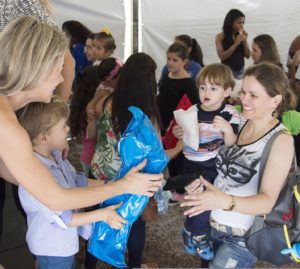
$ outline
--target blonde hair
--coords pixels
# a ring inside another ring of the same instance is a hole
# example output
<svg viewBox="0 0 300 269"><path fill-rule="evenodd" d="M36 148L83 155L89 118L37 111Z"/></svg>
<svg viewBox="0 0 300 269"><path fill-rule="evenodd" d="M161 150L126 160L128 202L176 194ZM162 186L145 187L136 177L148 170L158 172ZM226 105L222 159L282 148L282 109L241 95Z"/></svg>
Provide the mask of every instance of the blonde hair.
<svg viewBox="0 0 300 269"><path fill-rule="evenodd" d="M0 57L1 61L0 70L0 94L10 94L32 88L45 79L50 72L54 64L63 57L68 47L69 42L65 34L55 27L42 22L35 18L27 16L23 16L15 19L5 27L3 31L0 35Z"/></svg>
<svg viewBox="0 0 300 269"><path fill-rule="evenodd" d="M45 103L37 102L31 103L26 106L19 111L17 116L19 121L21 125L27 132L32 142L32 144L39 134L44 133L48 133L52 127L53 127L62 119L68 119L69 115L69 108L67 104L58 96L52 96L50 103Z"/></svg>
<svg viewBox="0 0 300 269"><path fill-rule="evenodd" d="M201 85L205 84L205 80L207 80L212 84L218 85L225 89L229 88L233 89L235 85L235 81L231 70L228 66L218 63L207 65L201 69L196 78L197 88Z"/></svg>

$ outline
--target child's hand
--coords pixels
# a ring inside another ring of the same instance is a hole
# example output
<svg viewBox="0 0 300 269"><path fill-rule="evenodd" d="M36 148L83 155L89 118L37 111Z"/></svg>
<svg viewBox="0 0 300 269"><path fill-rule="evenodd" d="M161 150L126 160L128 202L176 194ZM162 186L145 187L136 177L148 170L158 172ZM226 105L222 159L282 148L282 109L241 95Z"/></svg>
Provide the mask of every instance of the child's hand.
<svg viewBox="0 0 300 269"><path fill-rule="evenodd" d="M187 193L187 194L196 193L202 193L204 190L204 186L201 182L200 178L195 179L192 183L191 183L185 187L185 189Z"/></svg>
<svg viewBox="0 0 300 269"><path fill-rule="evenodd" d="M100 212L98 212L102 215L101 219L108 224L111 228L116 229L122 229L125 223L126 225L127 221L120 216L116 211L116 209L117 209L121 206L122 202L121 202L118 204L109 206L105 208L99 209Z"/></svg>
<svg viewBox="0 0 300 269"><path fill-rule="evenodd" d="M175 125L173 129L172 130L173 135L178 139L182 139L183 137L184 132L183 128L179 125Z"/></svg>
<svg viewBox="0 0 300 269"><path fill-rule="evenodd" d="M232 128L229 122L224 119L223 117L219 116L215 116L213 121L214 127L219 129L224 133L231 131Z"/></svg>

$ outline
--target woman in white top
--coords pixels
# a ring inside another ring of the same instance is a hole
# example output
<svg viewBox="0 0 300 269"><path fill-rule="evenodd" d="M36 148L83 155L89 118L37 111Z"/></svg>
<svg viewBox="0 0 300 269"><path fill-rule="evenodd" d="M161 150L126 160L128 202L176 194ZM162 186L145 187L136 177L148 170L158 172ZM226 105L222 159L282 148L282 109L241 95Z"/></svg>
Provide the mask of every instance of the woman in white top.
<svg viewBox="0 0 300 269"><path fill-rule="evenodd" d="M262 63L249 67L245 73L240 96L245 120L241 124L237 141L235 145L222 148L216 158L216 165L218 174L213 186L204 179L197 180L188 187L190 193L185 197L186 201L181 206L191 206L191 208L185 211L185 215L193 216L207 210L211 210L211 236L214 247L215 255L209 266L213 268L221 268L236 267L240 268L251 267L256 262L256 258L246 248L244 237L246 231L251 227L255 215L267 214L273 207L288 174L292 162L294 150L292 136L285 133L280 134L274 142L262 176L262 184L257 192L258 184L259 170L262 152L266 143L273 133L283 130L284 126L279 122L276 116L287 110L291 109L296 102L294 94L288 88L288 80L282 69L276 65L269 63ZM197 187L201 183L205 185L206 189L202 194Z"/></svg>

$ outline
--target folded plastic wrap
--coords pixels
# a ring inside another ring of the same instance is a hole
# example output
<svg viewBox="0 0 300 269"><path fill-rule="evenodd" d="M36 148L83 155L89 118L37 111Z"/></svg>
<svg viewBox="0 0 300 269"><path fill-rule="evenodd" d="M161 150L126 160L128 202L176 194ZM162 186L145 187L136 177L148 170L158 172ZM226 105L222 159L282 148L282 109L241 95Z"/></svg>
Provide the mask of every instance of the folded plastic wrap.
<svg viewBox="0 0 300 269"><path fill-rule="evenodd" d="M199 144L199 132L198 117L197 112L198 114L198 110L196 106L191 106L190 108L185 111L182 109L177 110L173 112L177 123L183 128L184 132L183 139L183 143L184 145L189 147L196 151L198 150Z"/></svg>
<svg viewBox="0 0 300 269"><path fill-rule="evenodd" d="M155 174L161 172L168 162L168 158L164 151L159 137L149 118L138 108L132 106L128 109L133 115L132 119L122 136L119 143L119 150L122 162L120 170L116 178L120 179L133 167L140 163L142 160L147 159L147 163L142 172ZM122 201L123 203L117 211L122 217L129 222L120 230L110 228L105 222L98 222L94 224L93 232L88 245L88 251L97 258L101 260L109 263L115 267L119 268L123 268L127 266L125 262L125 251L130 230L132 225L141 214L149 201L149 197L142 195L124 194L102 202L102 207L118 203Z"/></svg>

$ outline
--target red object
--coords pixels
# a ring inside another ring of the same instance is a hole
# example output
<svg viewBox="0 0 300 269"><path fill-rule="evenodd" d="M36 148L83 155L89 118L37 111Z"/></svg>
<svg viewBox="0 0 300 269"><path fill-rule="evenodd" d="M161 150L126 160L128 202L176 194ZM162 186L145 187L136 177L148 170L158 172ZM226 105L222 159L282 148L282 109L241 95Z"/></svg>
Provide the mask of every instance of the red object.
<svg viewBox="0 0 300 269"><path fill-rule="evenodd" d="M289 213L283 213L282 216L282 220L285 221L289 221L293 216L293 208L290 208L289 211Z"/></svg>
<svg viewBox="0 0 300 269"><path fill-rule="evenodd" d="M174 117L173 118L168 128L164 137L162 137L162 142L166 150L167 149L171 149L175 147L178 140L173 134L172 131L175 125L177 125L177 123ZM185 94L180 100L176 108L176 110L180 109L187 110L190 106L191 108L192 104L187 95Z"/></svg>

